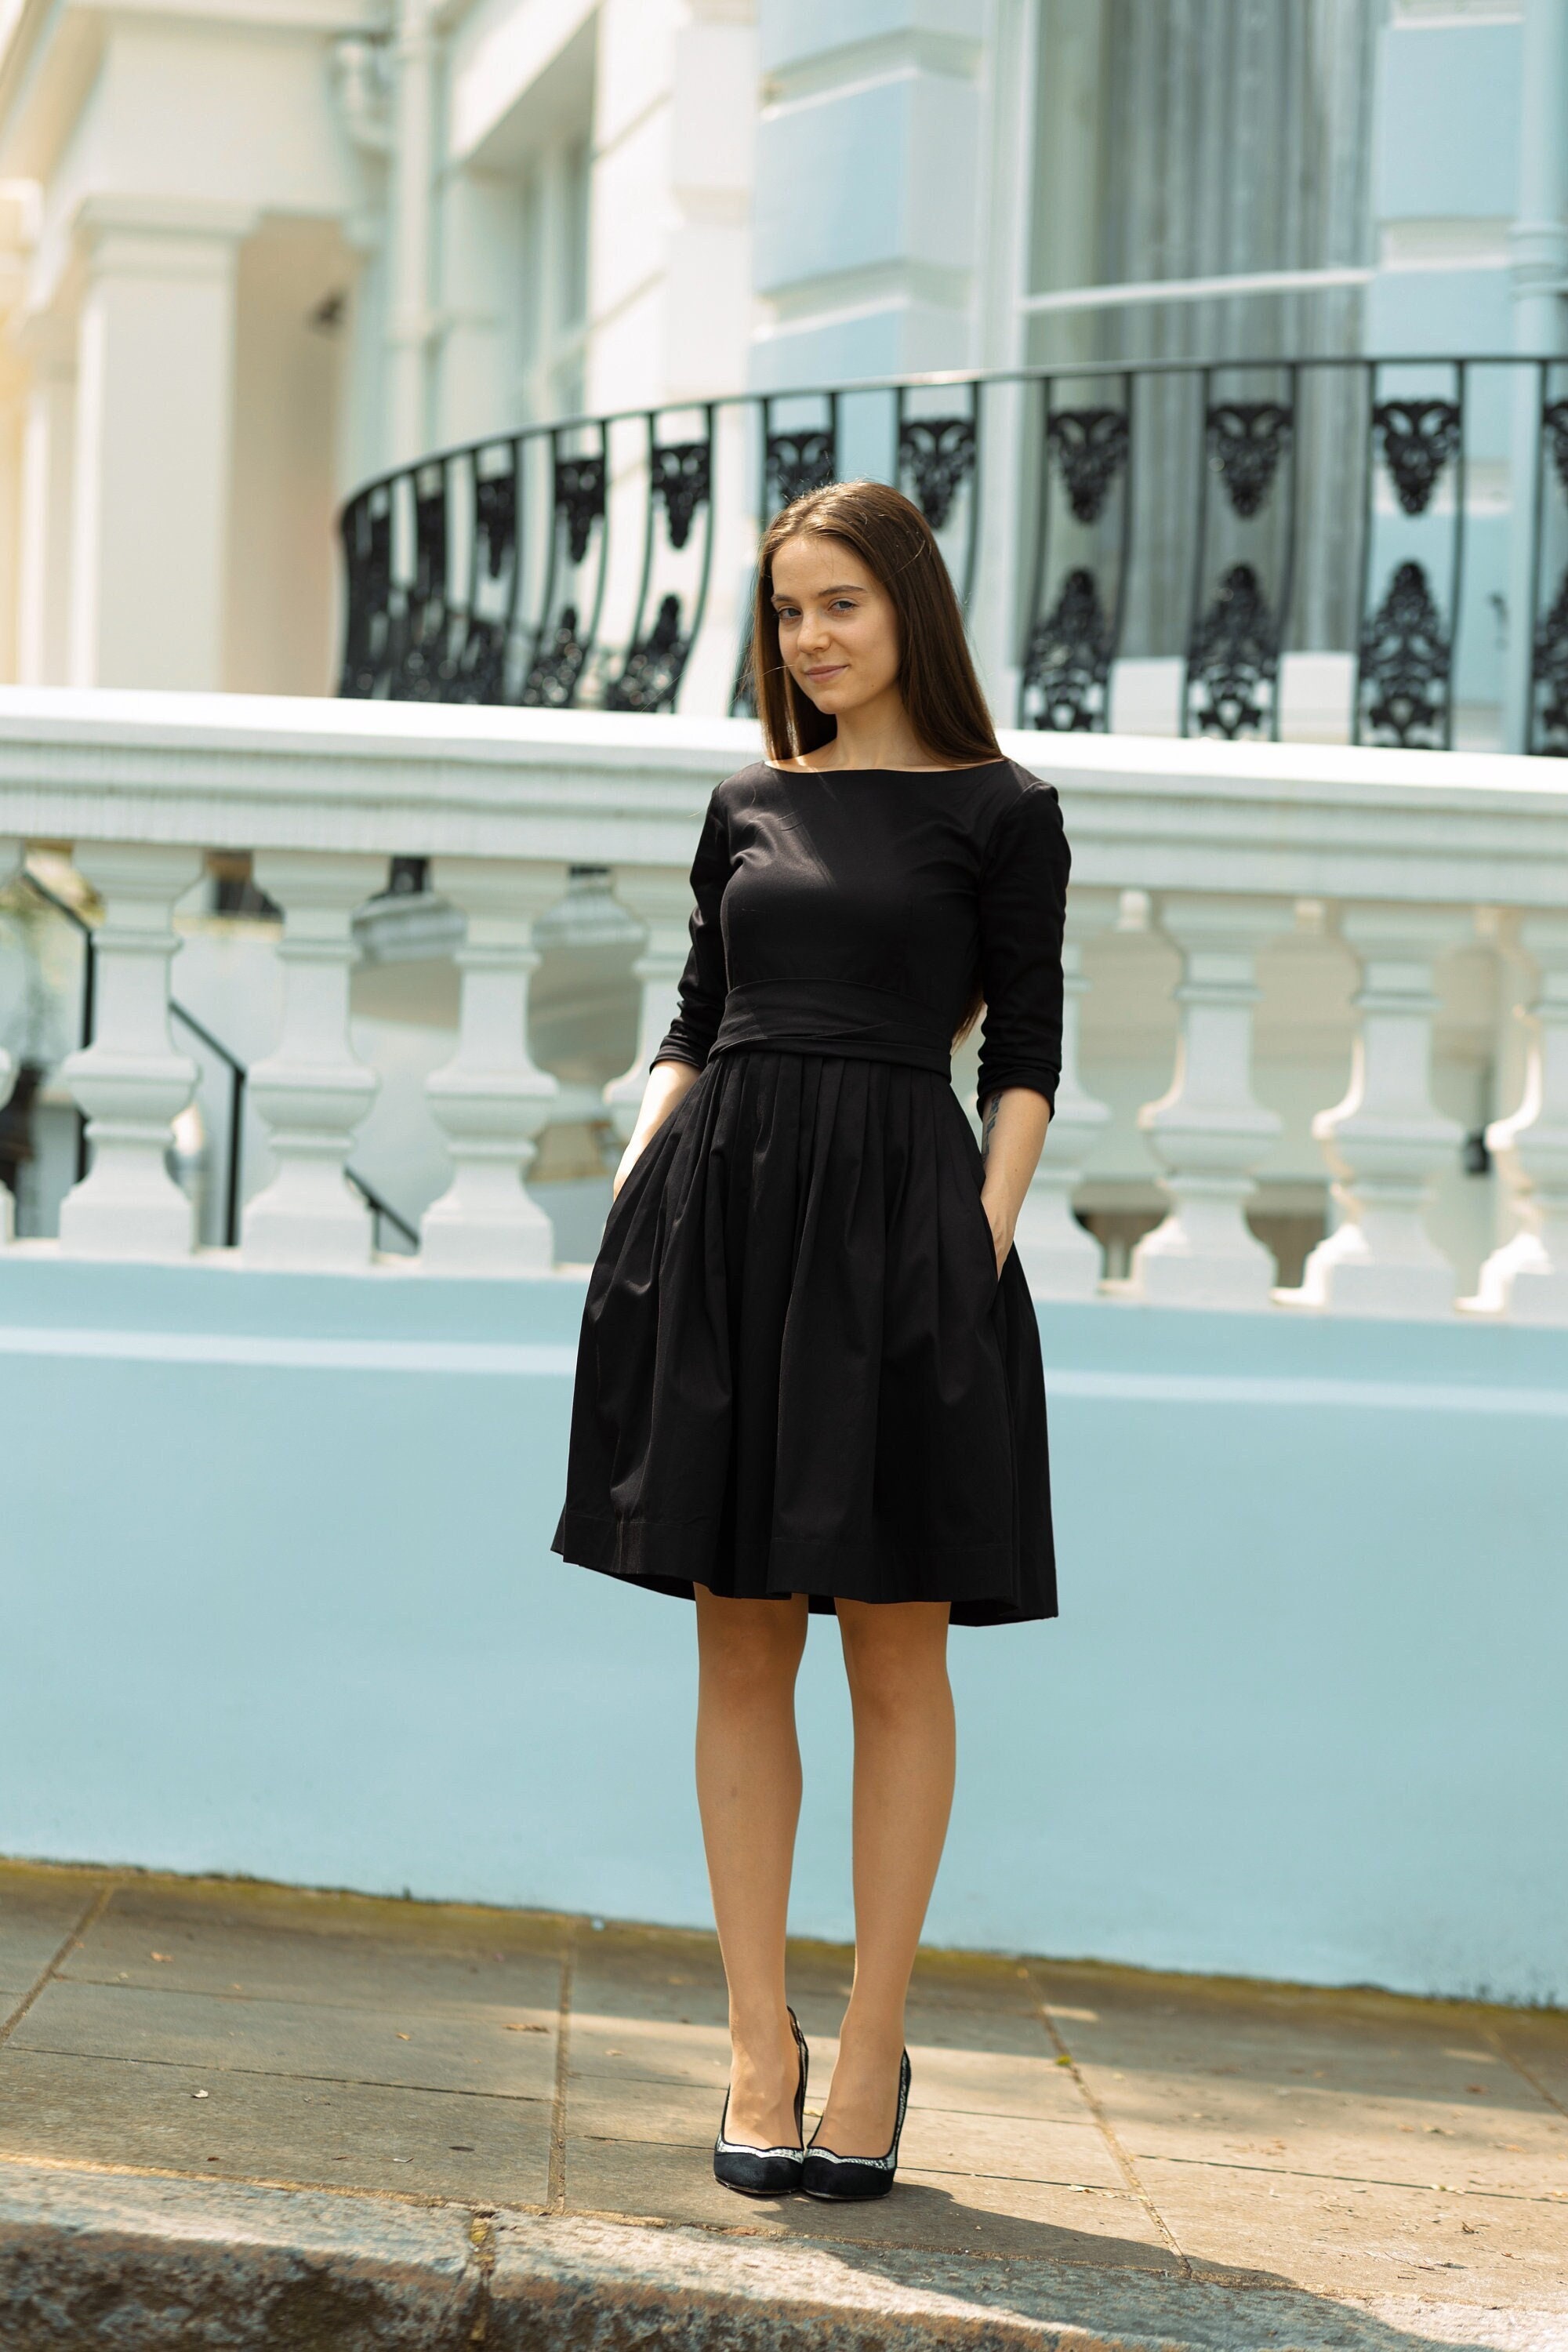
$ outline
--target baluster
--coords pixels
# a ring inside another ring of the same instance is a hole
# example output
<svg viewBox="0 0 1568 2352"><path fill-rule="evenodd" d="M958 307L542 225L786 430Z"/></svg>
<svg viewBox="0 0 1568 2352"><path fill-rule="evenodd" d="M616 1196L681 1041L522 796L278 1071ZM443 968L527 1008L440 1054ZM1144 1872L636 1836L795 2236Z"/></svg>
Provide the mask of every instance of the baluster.
<svg viewBox="0 0 1568 2352"><path fill-rule="evenodd" d="M1275 1278L1273 1257L1248 1228L1244 1211L1256 1188L1253 1172L1281 1129L1280 1118L1255 1100L1251 1079L1257 953L1294 919L1283 903L1258 899L1173 896L1161 906L1160 926L1182 952L1184 974L1175 991L1181 1023L1175 1075L1167 1095L1140 1110L1139 1123L1166 1172L1159 1180L1173 1206L1162 1223L1136 1245L1131 1265L1131 1295L1159 1305L1247 1309L1266 1307Z"/></svg>
<svg viewBox="0 0 1568 2352"><path fill-rule="evenodd" d="M283 1025L276 1048L249 1072L249 1096L269 1129L268 1141L279 1165L271 1181L246 1205L242 1223L242 1254L249 1265L350 1270L369 1265L374 1246L370 1209L345 1181L344 1166L353 1133L367 1113L379 1086L378 1076L355 1056L349 1036L350 975L358 952L351 929L353 911L385 883L386 860L367 856L286 851L258 852L252 866L257 886L282 906L285 929L278 951L285 968Z"/></svg>
<svg viewBox="0 0 1568 2352"><path fill-rule="evenodd" d="M174 1119L190 1099L197 1072L194 1061L174 1050L169 1028L169 966L179 942L171 924L174 906L201 877L203 856L193 848L112 843L80 845L75 866L103 900L103 918L96 930L96 1030L93 1044L68 1055L61 1073L87 1119L91 1160L87 1176L68 1193L59 1211L59 1242L62 1254L107 1258L178 1258L190 1255L195 1244L194 1204L169 1176L164 1163Z"/></svg>
<svg viewBox="0 0 1568 2352"><path fill-rule="evenodd" d="M7 1244L15 1238L15 1201L8 1188L0 1182L0 1248ZM21 845L14 839L0 838L0 886L9 880L16 871L21 856ZM8 1102L15 1085L16 1072L13 1058L0 1044L0 1110Z"/></svg>
<svg viewBox="0 0 1568 2352"><path fill-rule="evenodd" d="M648 1066L678 1009L678 983L689 952L692 898L689 877L682 869L627 867L616 870L616 886L617 898L647 927L646 943L632 969L642 988L637 1046L632 1066L605 1089L605 1099L617 1139L624 1144L629 1140L648 1076Z"/></svg>
<svg viewBox="0 0 1568 2352"><path fill-rule="evenodd" d="M1520 928L1520 944L1537 968L1537 993L1529 1013L1532 1034L1523 1098L1517 1112L1488 1127L1487 1145L1516 1187L1523 1229L1490 1255L1480 1270L1475 1307L1519 1321L1568 1326L1568 916L1547 914L1525 918Z"/></svg>
<svg viewBox="0 0 1568 2352"><path fill-rule="evenodd" d="M1434 1180L1459 1149L1463 1130L1430 1102L1430 1072L1434 1020L1438 1002L1433 984L1436 958L1473 935L1468 913L1398 905L1358 905L1342 908L1339 929L1360 960L1363 983L1353 1002L1360 1017L1349 1090L1342 1104L1315 1117L1312 1127L1335 1179L1331 1191L1342 1221L1310 1255L1296 1303L1330 1311L1373 1316L1438 1318L1452 1308L1456 1286L1454 1270L1427 1235L1421 1213Z"/></svg>
<svg viewBox="0 0 1568 2352"><path fill-rule="evenodd" d="M536 919L561 897L566 868L559 864L456 857L435 860L431 886L467 919L466 939L455 956L462 979L457 1055L426 1080L426 1097L456 1164L452 1184L421 1219L422 1266L426 1273L462 1276L524 1276L548 1273L554 1260L551 1220L524 1190L523 1180L558 1090L556 1079L534 1066L526 1044L529 982L541 959L532 940Z"/></svg>
<svg viewBox="0 0 1568 2352"><path fill-rule="evenodd" d="M1041 1160L1020 1212L1014 1239L1034 1297L1063 1300L1094 1297L1103 1270L1101 1247L1072 1214L1072 1199L1096 1140L1111 1115L1109 1107L1086 1092L1079 1076L1080 1007L1090 985L1082 970L1084 944L1113 926L1119 910L1119 892L1078 887L1068 891L1063 952L1064 994L1061 1077Z"/></svg>

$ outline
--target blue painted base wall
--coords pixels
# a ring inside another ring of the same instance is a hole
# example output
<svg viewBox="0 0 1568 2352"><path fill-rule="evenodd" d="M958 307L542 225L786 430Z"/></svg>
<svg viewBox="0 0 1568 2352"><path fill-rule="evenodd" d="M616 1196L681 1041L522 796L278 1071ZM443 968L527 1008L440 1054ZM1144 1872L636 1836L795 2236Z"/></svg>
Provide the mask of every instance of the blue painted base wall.
<svg viewBox="0 0 1568 2352"><path fill-rule="evenodd" d="M253 1275L225 1266L94 1267L14 1251L0 1258L0 1850L707 1925L708 1899L690 1775L694 1621L686 1604L634 1592L552 1559L581 1278L498 1285ZM927 1932L933 1942L1526 2000L1568 1999L1568 1334L1159 1312L1100 1305L1043 1308L1064 1613L1056 1624L953 1634L962 1747L958 1806ZM847 1715L834 1627L814 1622L799 1705L810 1759L792 1919L801 1933L849 1937Z"/></svg>

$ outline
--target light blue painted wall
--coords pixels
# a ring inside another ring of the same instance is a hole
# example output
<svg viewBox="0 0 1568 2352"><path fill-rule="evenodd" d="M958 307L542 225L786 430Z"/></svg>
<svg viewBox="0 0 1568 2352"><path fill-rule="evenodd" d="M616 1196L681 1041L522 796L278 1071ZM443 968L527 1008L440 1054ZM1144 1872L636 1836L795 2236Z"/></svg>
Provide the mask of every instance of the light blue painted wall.
<svg viewBox="0 0 1568 2352"><path fill-rule="evenodd" d="M1377 218L1511 218L1516 209L1522 36L1519 22L1479 22L1468 25L1424 25L1384 27L1380 45L1377 119L1373 162L1373 209Z"/></svg>
<svg viewBox="0 0 1568 2352"><path fill-rule="evenodd" d="M878 81L766 115L759 124L753 232L754 283L764 296L817 276L883 264L900 257L907 241L905 195L910 167L910 92L907 79Z"/></svg>
<svg viewBox="0 0 1568 2352"><path fill-rule="evenodd" d="M0 1429L5 1433L5 1536L0 1596L0 1852L203 1869L698 1924L709 1916L690 1775L693 1619L685 1604L626 1591L552 1559L581 1282L565 1276L515 1286L64 1265L0 1259ZM1568 1427L1568 1334L1166 1313L1095 1305L1044 1309L1065 1614L1056 1625L955 1634L962 1789L929 1930L939 1942L1519 1999L1568 1995L1568 1593L1561 1517ZM793 1916L802 1932L848 1934L847 1717L831 1624L815 1623L800 1702L810 1769Z"/></svg>
<svg viewBox="0 0 1568 2352"><path fill-rule="evenodd" d="M933 33L968 41L978 37L984 26L973 0L759 0L757 14L760 59L763 72L776 71L858 44L905 34Z"/></svg>

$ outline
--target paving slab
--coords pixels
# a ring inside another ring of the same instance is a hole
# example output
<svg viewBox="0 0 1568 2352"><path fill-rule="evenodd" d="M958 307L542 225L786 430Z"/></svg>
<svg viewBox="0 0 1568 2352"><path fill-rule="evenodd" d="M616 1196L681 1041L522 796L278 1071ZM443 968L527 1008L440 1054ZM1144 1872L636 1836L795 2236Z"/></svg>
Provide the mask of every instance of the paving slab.
<svg viewBox="0 0 1568 2352"><path fill-rule="evenodd" d="M735 2199L713 2182L709 2154L727 2076L726 1998L715 1939L697 1933L233 1884L0 1864L0 2347L313 2346L721 2344L730 2347L1044 2344L1426 2352L1477 2344L1505 2352L1568 2352L1568 2016L1009 1958L922 1954L909 2011L914 2086L897 2190L868 2208ZM852 1962L842 1949L792 1947L790 1990L814 2048L809 2116L826 2095Z"/></svg>

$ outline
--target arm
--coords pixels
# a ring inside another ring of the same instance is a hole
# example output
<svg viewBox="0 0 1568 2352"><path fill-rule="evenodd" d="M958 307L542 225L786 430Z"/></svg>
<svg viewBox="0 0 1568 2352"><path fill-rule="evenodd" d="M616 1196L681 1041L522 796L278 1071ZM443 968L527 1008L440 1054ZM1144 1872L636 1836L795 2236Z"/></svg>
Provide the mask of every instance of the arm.
<svg viewBox="0 0 1568 2352"><path fill-rule="evenodd" d="M679 985L679 1008L655 1057L635 1125L613 1181L613 1200L619 1192L649 1139L689 1091L707 1062L722 1016L727 983L720 906L731 873L727 827L716 791L710 803L690 877L694 905L689 925L690 949Z"/></svg>
<svg viewBox="0 0 1568 2352"><path fill-rule="evenodd" d="M1044 1144L1060 1071L1063 998L1062 944L1069 858L1055 792L1034 784L994 827L982 871L979 902L981 974L986 1007L979 1076L984 1171L982 1197L995 1244L999 1268L1011 1247L1016 1225Z"/></svg>
<svg viewBox="0 0 1568 2352"><path fill-rule="evenodd" d="M616 1198L649 1139L692 1087L700 1073L690 1064L678 1061L656 1062L648 1077L636 1123L613 1181L612 1199Z"/></svg>
<svg viewBox="0 0 1568 2352"><path fill-rule="evenodd" d="M990 1096L983 1118L982 1154L985 1169L981 1202L991 1224L999 1273L1013 1243L1017 1218L1039 1159L1050 1117L1050 1105L1042 1094L1018 1085Z"/></svg>

